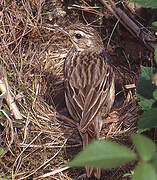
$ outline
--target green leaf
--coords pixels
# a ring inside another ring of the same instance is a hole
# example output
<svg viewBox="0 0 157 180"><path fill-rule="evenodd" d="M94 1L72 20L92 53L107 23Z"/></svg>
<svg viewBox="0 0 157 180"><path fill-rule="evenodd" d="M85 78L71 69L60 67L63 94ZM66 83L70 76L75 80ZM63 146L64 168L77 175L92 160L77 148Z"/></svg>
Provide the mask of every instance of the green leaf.
<svg viewBox="0 0 157 180"><path fill-rule="evenodd" d="M148 161L152 160L155 154L156 148L155 143L150 139L142 135L138 134L133 134L132 133L131 138L134 144L139 155L143 161Z"/></svg>
<svg viewBox="0 0 157 180"><path fill-rule="evenodd" d="M147 110L151 109L153 104L154 104L155 100L153 99L151 99L141 98L141 101L137 103L142 107L143 110Z"/></svg>
<svg viewBox="0 0 157 180"><path fill-rule="evenodd" d="M157 21L156 21L152 23L152 26L155 30L157 29ZM155 48L155 51L156 51L156 48ZM156 58L155 58L156 61ZM155 53L156 54L156 53ZM155 55L156 56L156 55ZM157 61L156 62L157 62Z"/></svg>
<svg viewBox="0 0 157 180"><path fill-rule="evenodd" d="M157 169L157 153L156 151L153 159L151 162L154 168Z"/></svg>
<svg viewBox="0 0 157 180"><path fill-rule="evenodd" d="M157 126L157 108L153 108L149 110L144 112L140 117L138 121L138 123L139 129L152 128L156 128Z"/></svg>
<svg viewBox="0 0 157 180"><path fill-rule="evenodd" d="M156 88L153 92L153 96L156 101L157 101L157 90Z"/></svg>
<svg viewBox="0 0 157 180"><path fill-rule="evenodd" d="M152 94L155 86L153 85L155 84L152 84L153 71L155 71L155 69L153 68L141 66L141 75L139 81L139 83L137 89L137 97L139 97L141 99L153 99L153 98Z"/></svg>
<svg viewBox="0 0 157 180"><path fill-rule="evenodd" d="M2 94L0 94L0 99L2 99L6 97L7 93L5 92Z"/></svg>
<svg viewBox="0 0 157 180"><path fill-rule="evenodd" d="M146 8L157 8L157 1L155 0L133 0L130 2L137 3L143 7Z"/></svg>
<svg viewBox="0 0 157 180"><path fill-rule="evenodd" d="M154 68L150 67L141 66L141 74L142 72L141 77L144 78L146 80L152 80L153 69Z"/></svg>
<svg viewBox="0 0 157 180"><path fill-rule="evenodd" d="M155 48L155 61L157 64L157 45ZM156 24L157 26L157 21Z"/></svg>
<svg viewBox="0 0 157 180"><path fill-rule="evenodd" d="M146 128L144 129L138 129L136 132L140 134L142 133L150 130L150 128Z"/></svg>
<svg viewBox="0 0 157 180"><path fill-rule="evenodd" d="M91 144L86 148L70 162L69 161L68 166L81 167L87 166L92 167L109 168L113 168L124 164L136 159L136 154L134 153L129 149L124 146L118 144L113 142L107 141L97 141Z"/></svg>
<svg viewBox="0 0 157 180"><path fill-rule="evenodd" d="M155 170L151 164L149 163L140 162L140 164L139 162L136 168L135 167L135 172L131 180L157 180L157 176Z"/></svg>
<svg viewBox="0 0 157 180"><path fill-rule="evenodd" d="M0 148L0 156L3 154L4 150L3 148Z"/></svg>
<svg viewBox="0 0 157 180"><path fill-rule="evenodd" d="M42 0L41 3L42 4L46 1L44 0Z"/></svg>
<svg viewBox="0 0 157 180"><path fill-rule="evenodd" d="M24 126L24 121L21 119L15 119L17 120L13 121L13 126L17 128L23 128Z"/></svg>
<svg viewBox="0 0 157 180"><path fill-rule="evenodd" d="M122 176L125 177L131 177L133 175L130 173L126 173Z"/></svg>

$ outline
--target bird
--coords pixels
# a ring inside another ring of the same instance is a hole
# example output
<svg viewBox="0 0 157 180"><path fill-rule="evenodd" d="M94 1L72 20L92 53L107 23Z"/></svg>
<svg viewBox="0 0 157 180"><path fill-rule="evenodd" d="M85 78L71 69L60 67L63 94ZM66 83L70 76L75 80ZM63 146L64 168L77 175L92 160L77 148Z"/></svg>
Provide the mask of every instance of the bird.
<svg viewBox="0 0 157 180"><path fill-rule="evenodd" d="M103 122L102 117L102 113L106 116L110 111L114 102L115 96L115 76L114 71L110 63L110 59L105 50L102 39L98 32L93 28L89 26L85 25L81 23L76 23L78 24L73 24L61 29L61 31L69 37L71 42L72 42L73 46L66 56L64 64L64 75L65 97L66 105L71 117L75 120L78 125L78 130L82 139L83 149L89 144L96 140L98 141ZM86 173L88 178L93 175L100 180L101 172L99 168L95 169L91 167L86 167Z"/></svg>

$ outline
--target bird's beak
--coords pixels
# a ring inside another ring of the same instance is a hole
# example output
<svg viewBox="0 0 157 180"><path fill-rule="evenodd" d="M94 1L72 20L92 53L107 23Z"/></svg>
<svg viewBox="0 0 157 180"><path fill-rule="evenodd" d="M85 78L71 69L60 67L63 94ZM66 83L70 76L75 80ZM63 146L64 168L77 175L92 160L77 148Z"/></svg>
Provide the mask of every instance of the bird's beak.
<svg viewBox="0 0 157 180"><path fill-rule="evenodd" d="M71 37L69 33L68 34L68 30L67 32L63 27L57 27L59 26L55 27L55 29L59 31L68 36L74 46L74 47L78 49L78 46L77 45Z"/></svg>

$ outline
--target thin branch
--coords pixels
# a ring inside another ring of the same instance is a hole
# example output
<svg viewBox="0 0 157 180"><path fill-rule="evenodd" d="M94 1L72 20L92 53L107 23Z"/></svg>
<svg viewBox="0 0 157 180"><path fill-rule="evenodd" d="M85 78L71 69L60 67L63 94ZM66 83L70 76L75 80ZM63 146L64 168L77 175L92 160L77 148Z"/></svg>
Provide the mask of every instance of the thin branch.
<svg viewBox="0 0 157 180"><path fill-rule="evenodd" d="M12 96L10 92L10 88L8 84L7 78L7 74L4 68L2 67L0 67L0 91L3 93L1 94L5 93L7 94L5 98L6 101L10 109L10 110L13 114L15 119L22 119L22 116L15 102L13 97Z"/></svg>
<svg viewBox="0 0 157 180"><path fill-rule="evenodd" d="M119 8L115 6L115 4L112 0L108 0L109 4L104 0L100 0L101 3L107 7L107 8L120 22L132 35L142 42L145 47L151 51L154 52L154 48L157 43L157 39L152 33L148 33L144 31L145 28L142 24L140 28L132 19L128 17L128 15Z"/></svg>

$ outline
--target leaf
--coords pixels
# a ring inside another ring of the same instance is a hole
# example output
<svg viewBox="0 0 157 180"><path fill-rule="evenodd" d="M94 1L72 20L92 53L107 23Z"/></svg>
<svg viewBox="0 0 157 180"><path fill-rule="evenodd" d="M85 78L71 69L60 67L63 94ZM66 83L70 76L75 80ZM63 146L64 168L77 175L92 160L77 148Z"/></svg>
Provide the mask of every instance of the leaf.
<svg viewBox="0 0 157 180"><path fill-rule="evenodd" d="M144 112L140 117L138 121L138 123L139 129L152 128L156 128L157 126L157 108L153 108L149 110Z"/></svg>
<svg viewBox="0 0 157 180"><path fill-rule="evenodd" d="M141 100L142 98L145 99L153 99L153 98L152 94L155 86L153 85L155 84L152 84L153 71L155 71L155 69L153 68L141 66L141 75L139 81L139 83L137 89L137 98L138 96Z"/></svg>
<svg viewBox="0 0 157 180"><path fill-rule="evenodd" d="M0 148L0 156L3 154L4 150L3 148Z"/></svg>
<svg viewBox="0 0 157 180"><path fill-rule="evenodd" d="M150 128L146 128L144 129L138 129L136 132L140 134L142 133L150 130Z"/></svg>
<svg viewBox="0 0 157 180"><path fill-rule="evenodd" d="M141 74L142 72L141 77L142 77L146 80L152 80L153 68L151 67L147 67L141 66Z"/></svg>
<svg viewBox="0 0 157 180"><path fill-rule="evenodd" d="M155 54L154 52L155 56L155 61L157 64L157 45L155 48ZM157 26L157 21L156 23L156 28ZM154 23L155 25L155 22Z"/></svg>
<svg viewBox="0 0 157 180"><path fill-rule="evenodd" d="M46 1L44 0L42 0L41 3L42 4Z"/></svg>
<svg viewBox="0 0 157 180"><path fill-rule="evenodd" d="M153 159L152 162L151 162L154 168L157 169L157 153L156 151Z"/></svg>
<svg viewBox="0 0 157 180"><path fill-rule="evenodd" d="M140 162L140 164L139 162L136 168L135 167L135 172L131 180L157 180L157 176L155 170L151 164L149 163Z"/></svg>
<svg viewBox="0 0 157 180"><path fill-rule="evenodd" d="M157 21L156 21L152 23L152 26L156 31L157 27ZM155 59L156 63L157 61L155 57ZM155 50L156 51L156 47ZM155 54L156 57L156 53Z"/></svg>
<svg viewBox="0 0 157 180"><path fill-rule="evenodd" d="M133 0L130 2L137 3L143 7L146 8L157 8L157 1L155 0Z"/></svg>
<svg viewBox="0 0 157 180"><path fill-rule="evenodd" d="M151 99L141 98L141 101L137 103L142 107L143 110L147 110L151 109L153 104L154 104L155 100L153 99Z"/></svg>
<svg viewBox="0 0 157 180"><path fill-rule="evenodd" d="M130 173L126 173L122 176L125 177L131 177L133 175Z"/></svg>
<svg viewBox="0 0 157 180"><path fill-rule="evenodd" d="M118 144L113 142L107 141L97 141L92 144L91 144L86 148L70 162L69 161L68 166L80 167L85 166L94 167L107 168L111 168L119 166L129 162L136 159L136 154L134 153L129 149L124 146Z"/></svg>
<svg viewBox="0 0 157 180"><path fill-rule="evenodd" d="M17 128L23 128L24 127L24 123L22 119L16 119L16 121L13 121L13 126Z"/></svg>
<svg viewBox="0 0 157 180"><path fill-rule="evenodd" d="M5 91L4 93L0 95L0 99L2 99L6 97L7 93Z"/></svg>
<svg viewBox="0 0 157 180"><path fill-rule="evenodd" d="M153 96L156 101L157 101L157 90L156 88L153 92Z"/></svg>
<svg viewBox="0 0 157 180"><path fill-rule="evenodd" d="M156 147L154 142L150 139L145 136L138 134L133 134L132 133L131 138L134 144L139 155L143 161L148 161L152 160L155 154Z"/></svg>

